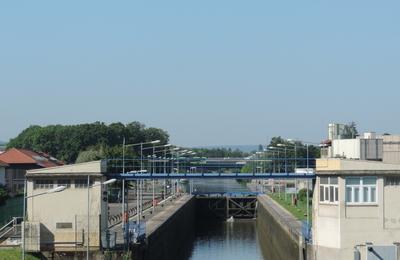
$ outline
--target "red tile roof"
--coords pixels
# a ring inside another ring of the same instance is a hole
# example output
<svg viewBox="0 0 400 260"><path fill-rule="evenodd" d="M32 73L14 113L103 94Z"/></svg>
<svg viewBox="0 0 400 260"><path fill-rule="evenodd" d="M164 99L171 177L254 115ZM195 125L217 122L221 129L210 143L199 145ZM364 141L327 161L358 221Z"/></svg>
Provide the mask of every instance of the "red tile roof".
<svg viewBox="0 0 400 260"><path fill-rule="evenodd" d="M9 165L14 164L35 164L41 167L52 167L62 165L63 163L45 153L34 152L30 150L23 149L11 148L5 152L0 155L0 161L4 162Z"/></svg>

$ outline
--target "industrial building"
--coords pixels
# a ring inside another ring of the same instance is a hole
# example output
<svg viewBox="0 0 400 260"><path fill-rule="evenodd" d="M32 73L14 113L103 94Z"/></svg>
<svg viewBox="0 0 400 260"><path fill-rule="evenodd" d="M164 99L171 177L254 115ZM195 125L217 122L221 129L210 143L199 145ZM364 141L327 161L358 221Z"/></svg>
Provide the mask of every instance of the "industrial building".
<svg viewBox="0 0 400 260"><path fill-rule="evenodd" d="M400 194L400 164L390 164L381 162L330 158L326 159L317 159L316 164L316 184L313 199L313 238L314 252L316 259L378 259L373 257L373 253L386 257L381 259L397 259L398 244L400 236L400 207L398 201ZM361 258L352 258L357 255Z"/></svg>
<svg viewBox="0 0 400 260"><path fill-rule="evenodd" d="M49 251L86 251L88 244L91 250L100 250L101 244L101 233L107 229L107 200L102 199L103 192L105 189L102 184L106 179L105 175L106 169L105 161L95 161L92 162L31 170L27 171L27 219L25 225L25 235L23 235L23 241L25 241L25 249L30 252ZM67 188L61 192L48 194L45 192L59 186L64 186ZM88 188L88 178L90 186Z"/></svg>

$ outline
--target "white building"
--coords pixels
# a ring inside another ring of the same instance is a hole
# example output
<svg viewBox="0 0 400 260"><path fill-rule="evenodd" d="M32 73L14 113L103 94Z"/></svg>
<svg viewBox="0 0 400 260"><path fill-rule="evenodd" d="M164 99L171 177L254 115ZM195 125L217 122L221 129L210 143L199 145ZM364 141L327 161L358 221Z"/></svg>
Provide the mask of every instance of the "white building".
<svg viewBox="0 0 400 260"><path fill-rule="evenodd" d="M102 200L102 194L104 187L100 184L107 179L103 174L106 170L105 162L101 161L92 162L48 168L32 170L27 171L27 197L36 196L27 199L27 220L25 230L25 246L28 251L45 251L49 250L54 251L84 251L89 241L90 249L97 250L101 247L101 232L105 231L107 227L107 202ZM65 186L68 188L61 192L45 194L47 191L58 186ZM90 183L93 188L88 189L88 176ZM90 201L87 200L89 190ZM90 207L88 217L88 202ZM44 195L37 196L39 193Z"/></svg>
<svg viewBox="0 0 400 260"><path fill-rule="evenodd" d="M313 242L316 259L354 259L354 254L360 254L360 259L398 259L397 257L389 258L390 253L394 254L400 239L400 165L369 161L338 159L318 159L316 163L317 176L313 204ZM375 253L382 256L382 258L367 258L367 254ZM389 255L383 255L385 250Z"/></svg>
<svg viewBox="0 0 400 260"><path fill-rule="evenodd" d="M383 157L383 140L382 136L379 136L372 132L370 132L356 138L352 139L335 139L331 140L331 145L321 150L321 158L342 158L346 159L367 160L375 160L380 161Z"/></svg>
<svg viewBox="0 0 400 260"><path fill-rule="evenodd" d="M383 162L388 163L393 163L400 164L400 135L383 135Z"/></svg>

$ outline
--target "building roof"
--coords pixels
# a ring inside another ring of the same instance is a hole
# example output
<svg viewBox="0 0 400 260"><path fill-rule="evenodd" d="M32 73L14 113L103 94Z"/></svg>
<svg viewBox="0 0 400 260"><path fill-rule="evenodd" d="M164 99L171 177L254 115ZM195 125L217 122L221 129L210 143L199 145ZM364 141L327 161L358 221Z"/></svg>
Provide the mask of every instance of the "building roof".
<svg viewBox="0 0 400 260"><path fill-rule="evenodd" d="M316 159L316 169L317 175L324 174L338 174L342 175L363 174L372 174L376 175L395 174L400 174L400 164L394 164L386 163L379 161L357 160L346 159L330 158L325 159Z"/></svg>
<svg viewBox="0 0 400 260"><path fill-rule="evenodd" d="M16 164L35 164L39 166L44 168L49 167L53 167L58 166L63 164L62 162L51 156L45 153L30 151L32 150L23 149L11 148L5 152L0 155L0 161L1 161L9 165Z"/></svg>
<svg viewBox="0 0 400 260"><path fill-rule="evenodd" d="M101 175L106 173L107 167L105 160L101 160L97 161L94 161L82 163L66 165L59 166L42 169L27 170L27 176L39 176L60 175L69 175L67 176L76 175L84 176L91 175Z"/></svg>
<svg viewBox="0 0 400 260"><path fill-rule="evenodd" d="M8 166L8 164L0 160L0 166Z"/></svg>

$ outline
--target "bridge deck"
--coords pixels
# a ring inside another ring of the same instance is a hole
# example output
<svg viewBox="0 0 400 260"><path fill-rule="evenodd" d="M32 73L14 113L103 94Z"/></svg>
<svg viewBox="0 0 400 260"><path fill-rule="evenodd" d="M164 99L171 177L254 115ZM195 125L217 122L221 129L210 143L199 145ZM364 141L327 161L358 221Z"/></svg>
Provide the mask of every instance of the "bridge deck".
<svg viewBox="0 0 400 260"><path fill-rule="evenodd" d="M131 173L111 173L106 175L111 178L130 180L147 179L315 179L315 173L219 173L221 172L213 173Z"/></svg>

